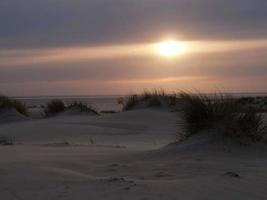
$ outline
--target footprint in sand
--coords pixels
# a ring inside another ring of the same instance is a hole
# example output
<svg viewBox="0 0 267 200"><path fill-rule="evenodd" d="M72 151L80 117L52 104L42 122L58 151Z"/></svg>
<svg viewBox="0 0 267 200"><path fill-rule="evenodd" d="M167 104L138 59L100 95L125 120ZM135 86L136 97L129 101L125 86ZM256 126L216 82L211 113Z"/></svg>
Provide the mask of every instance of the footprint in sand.
<svg viewBox="0 0 267 200"><path fill-rule="evenodd" d="M119 177L110 177L112 178L108 178L107 181L110 182L125 182L126 181L125 178L121 177L117 178Z"/></svg>
<svg viewBox="0 0 267 200"><path fill-rule="evenodd" d="M236 178L240 178L240 175L237 173L230 171L223 174L225 176Z"/></svg>
<svg viewBox="0 0 267 200"><path fill-rule="evenodd" d="M127 165L118 163L112 163L108 165L108 167L107 171L114 172L118 170L120 169L118 168L122 168L127 167Z"/></svg>
<svg viewBox="0 0 267 200"><path fill-rule="evenodd" d="M143 180L145 180L145 177L144 176L140 176L139 178L138 176L138 179Z"/></svg>
<svg viewBox="0 0 267 200"><path fill-rule="evenodd" d="M116 163L112 163L107 166L109 167L128 167L128 165L124 164Z"/></svg>
<svg viewBox="0 0 267 200"><path fill-rule="evenodd" d="M116 172L118 170L115 168L110 168L106 170L109 172Z"/></svg>
<svg viewBox="0 0 267 200"><path fill-rule="evenodd" d="M109 167L119 167L121 165L118 163L112 163L107 166Z"/></svg>
<svg viewBox="0 0 267 200"><path fill-rule="evenodd" d="M170 174L169 174L165 172L159 171L161 172L158 172L153 176L159 178L170 177L174 175Z"/></svg>
<svg viewBox="0 0 267 200"><path fill-rule="evenodd" d="M130 180L126 180L125 178L121 177L113 177L106 179L107 182L114 183L121 183L126 184L128 185L122 188L124 190L129 190L133 187L137 185L135 182L136 181Z"/></svg>

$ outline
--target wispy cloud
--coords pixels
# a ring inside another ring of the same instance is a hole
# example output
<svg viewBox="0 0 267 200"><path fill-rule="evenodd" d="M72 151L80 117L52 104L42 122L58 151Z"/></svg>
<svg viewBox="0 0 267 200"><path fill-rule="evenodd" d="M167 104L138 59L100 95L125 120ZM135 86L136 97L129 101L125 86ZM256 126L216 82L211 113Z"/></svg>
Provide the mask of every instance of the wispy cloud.
<svg viewBox="0 0 267 200"><path fill-rule="evenodd" d="M180 76L178 77L171 77L159 78L141 79L123 80L115 80L107 81L108 83L123 84L138 84L155 83L168 83L172 82L187 81L193 81L202 80L206 79L206 77L198 76Z"/></svg>
<svg viewBox="0 0 267 200"><path fill-rule="evenodd" d="M127 0L8 0L0 0L0 92L16 94L71 94L74 90L77 94L116 93L125 93L147 87L166 87L171 88L180 87L184 88L197 87L202 90L217 86L221 86L229 90L266 90L267 68L267 31L266 20L267 0L261 0ZM154 49L154 42L171 38L183 41L186 46L186 52L173 59L160 57Z"/></svg>
<svg viewBox="0 0 267 200"><path fill-rule="evenodd" d="M266 14L267 6L266 0L153 0L64 0L0 0L0 22L1 26L0 35L0 48L15 48L68 46L79 45L85 45L114 44L122 42L127 43L130 41L137 42L151 41L167 34L173 34L186 40L198 39L221 39L260 38L266 36L267 32L266 22L267 18Z"/></svg>
<svg viewBox="0 0 267 200"><path fill-rule="evenodd" d="M96 60L111 59L122 58L137 57L158 56L155 50L155 46L154 42L149 44L121 45L106 46L84 47L73 47L38 49L29 49L7 50L0 50L0 66L15 65L37 64L52 63L72 63L85 61ZM257 40L213 41L182 41L185 46L185 55L197 54L218 53L225 52L240 51L263 48L267 48L267 39L260 39L262 40Z"/></svg>

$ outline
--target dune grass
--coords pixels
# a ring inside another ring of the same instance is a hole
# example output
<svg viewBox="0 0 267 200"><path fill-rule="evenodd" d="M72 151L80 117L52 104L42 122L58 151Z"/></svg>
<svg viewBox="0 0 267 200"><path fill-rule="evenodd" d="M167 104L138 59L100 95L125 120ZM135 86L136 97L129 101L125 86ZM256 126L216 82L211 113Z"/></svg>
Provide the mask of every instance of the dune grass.
<svg viewBox="0 0 267 200"><path fill-rule="evenodd" d="M253 108L257 109L258 112L266 113L267 111L267 97L259 96L257 97L241 97L237 99L238 103L240 103L242 105L246 107L253 107Z"/></svg>
<svg viewBox="0 0 267 200"><path fill-rule="evenodd" d="M54 99L49 102L47 104L45 108L45 112L44 110L46 116L49 117L47 116L52 116L57 114L66 110L66 107L63 101L59 99Z"/></svg>
<svg viewBox="0 0 267 200"><path fill-rule="evenodd" d="M0 95L0 110L3 109L8 108L6 109L11 109L13 108L18 112L23 115L27 116L28 114L26 106L18 100L12 99L6 96L2 95Z"/></svg>
<svg viewBox="0 0 267 200"><path fill-rule="evenodd" d="M6 145L4 146L10 145L14 145L14 141L15 141L14 137L8 136L0 136L0 145Z"/></svg>
<svg viewBox="0 0 267 200"><path fill-rule="evenodd" d="M146 89L138 96L140 96L140 100L145 100L155 98L163 97L167 96L166 92L162 89L156 89L150 90Z"/></svg>
<svg viewBox="0 0 267 200"><path fill-rule="evenodd" d="M47 117L55 115L61 112L63 112L74 108L81 112L93 113L97 115L99 115L99 114L92 106L88 106L86 103L79 101L74 101L70 104L66 106L62 100L58 99L53 99L55 100L52 100L48 103L47 104L45 108L45 116Z"/></svg>
<svg viewBox="0 0 267 200"><path fill-rule="evenodd" d="M129 95L131 96L127 97L126 101L123 107L123 110L130 110L134 108L140 101L138 95L134 94L135 95Z"/></svg>
<svg viewBox="0 0 267 200"><path fill-rule="evenodd" d="M82 112L93 113L97 115L99 115L99 114L96 109L95 110L92 106L88 105L85 103L81 101L74 101L69 105L68 104L67 109L77 108Z"/></svg>
<svg viewBox="0 0 267 200"><path fill-rule="evenodd" d="M137 105L144 104L144 107L160 107L164 101L165 101L168 106L172 106L175 105L176 101L177 100L176 95L169 95L162 89L155 89L153 90L145 90L140 94L136 94L128 96L124 105L123 110L130 110L137 106Z"/></svg>
<svg viewBox="0 0 267 200"><path fill-rule="evenodd" d="M182 107L181 111L183 120L181 125L184 129L186 138L203 130L210 129L216 129L220 132L227 136L237 138L250 138L254 140L258 140L263 138L266 134L267 127L264 123L264 116L256 111L257 110L252 107L247 108L241 105L236 99L226 95L220 94L208 95L185 93L187 92L183 92L179 95L182 103Z"/></svg>

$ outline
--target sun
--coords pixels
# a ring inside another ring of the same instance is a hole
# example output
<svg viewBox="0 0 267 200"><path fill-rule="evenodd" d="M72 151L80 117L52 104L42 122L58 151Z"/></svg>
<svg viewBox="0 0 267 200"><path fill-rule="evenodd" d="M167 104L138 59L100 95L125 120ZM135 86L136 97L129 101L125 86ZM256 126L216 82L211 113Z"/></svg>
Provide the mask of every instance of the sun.
<svg viewBox="0 0 267 200"><path fill-rule="evenodd" d="M165 40L167 41L163 41L156 44L155 47L156 52L162 56L168 57L172 57L176 56L185 52L185 45L181 42L174 40Z"/></svg>

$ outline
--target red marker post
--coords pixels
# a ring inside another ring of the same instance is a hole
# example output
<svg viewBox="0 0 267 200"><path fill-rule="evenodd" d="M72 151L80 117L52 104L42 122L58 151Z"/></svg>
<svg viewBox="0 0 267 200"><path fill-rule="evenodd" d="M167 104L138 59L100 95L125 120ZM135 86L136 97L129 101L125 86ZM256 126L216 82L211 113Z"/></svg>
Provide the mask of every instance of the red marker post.
<svg viewBox="0 0 267 200"><path fill-rule="evenodd" d="M117 103L120 104L122 104L122 106L124 102L124 98L122 97L118 97L117 99Z"/></svg>

